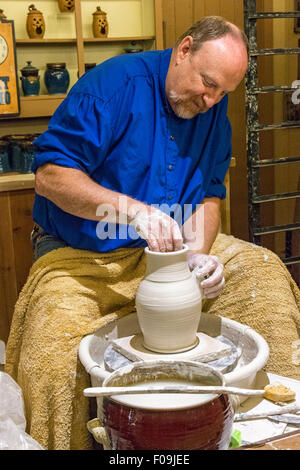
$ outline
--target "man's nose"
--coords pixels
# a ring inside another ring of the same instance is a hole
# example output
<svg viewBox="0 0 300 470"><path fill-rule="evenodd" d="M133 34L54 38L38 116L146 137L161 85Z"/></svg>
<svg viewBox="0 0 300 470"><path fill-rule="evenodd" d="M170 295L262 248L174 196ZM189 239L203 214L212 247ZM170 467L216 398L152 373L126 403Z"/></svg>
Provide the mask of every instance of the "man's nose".
<svg viewBox="0 0 300 470"><path fill-rule="evenodd" d="M220 101L222 97L218 94L216 93L205 93L203 96L204 101L207 108L210 108L216 104Z"/></svg>

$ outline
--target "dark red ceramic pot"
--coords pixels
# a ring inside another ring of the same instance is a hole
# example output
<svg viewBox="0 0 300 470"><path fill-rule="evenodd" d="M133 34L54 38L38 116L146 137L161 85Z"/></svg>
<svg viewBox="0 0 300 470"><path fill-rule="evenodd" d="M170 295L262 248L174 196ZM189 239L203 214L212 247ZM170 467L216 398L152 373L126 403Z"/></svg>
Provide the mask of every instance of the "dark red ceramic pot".
<svg viewBox="0 0 300 470"><path fill-rule="evenodd" d="M138 407L122 403L114 397L104 397L102 401L101 414L101 419L106 431L112 449L119 450L226 450L229 446L232 429L234 412L228 395L213 395L212 399L194 406L185 407L185 395L180 393L181 405L174 409L149 409L147 405L150 395L144 395L145 409L138 401ZM185 377L193 377L193 384L195 380L195 370L199 373L197 380L201 381L201 374L209 372L211 368L202 364L188 361L180 361L187 367ZM105 381L104 386L118 386L131 384L126 373L121 380L115 381L113 375ZM213 371L212 376L213 380L209 382L207 374L205 378L205 384L225 385L221 373ZM159 365L152 366L164 373L169 377L170 363L165 362ZM147 365L139 363L135 363L140 368L138 372L147 381L151 365L147 372L143 374L143 369ZM179 375L182 375L182 367Z"/></svg>

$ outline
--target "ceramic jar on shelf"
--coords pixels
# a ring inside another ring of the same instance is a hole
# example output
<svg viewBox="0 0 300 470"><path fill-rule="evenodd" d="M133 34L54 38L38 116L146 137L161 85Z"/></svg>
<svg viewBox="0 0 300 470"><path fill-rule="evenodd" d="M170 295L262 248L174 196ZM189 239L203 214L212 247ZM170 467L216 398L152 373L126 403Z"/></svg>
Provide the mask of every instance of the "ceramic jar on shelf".
<svg viewBox="0 0 300 470"><path fill-rule="evenodd" d="M35 155L35 151L34 147L33 142L32 140L26 140L20 143L20 147L22 155L22 160L19 171L22 173L31 173L31 168L33 160Z"/></svg>
<svg viewBox="0 0 300 470"><path fill-rule="evenodd" d="M33 4L31 4L28 8L29 11L27 15L27 20L26 25L27 31L29 38L34 39L41 39L44 37L45 31L45 23L43 15L41 11L37 10Z"/></svg>
<svg viewBox="0 0 300 470"><path fill-rule="evenodd" d="M100 6L98 6L96 10L93 14L93 34L95 38L105 38L109 35L108 34L109 27L107 19L107 13L103 11L102 11Z"/></svg>
<svg viewBox="0 0 300 470"><path fill-rule="evenodd" d="M25 141L28 140L28 135L24 134L20 135L7 135L3 137L3 140L7 142L8 146L8 149L9 159L11 171L19 172L21 168L22 164L22 153L20 145L20 143Z"/></svg>
<svg viewBox="0 0 300 470"><path fill-rule="evenodd" d="M95 63L85 63L85 73L89 71L93 68L96 67L97 64Z"/></svg>
<svg viewBox="0 0 300 470"><path fill-rule="evenodd" d="M97 64L95 63L87 63L83 64L85 65L85 73L89 72L92 68L96 67ZM79 70L77 73L77 77L79 78Z"/></svg>
<svg viewBox="0 0 300 470"><path fill-rule="evenodd" d="M9 135L3 136L1 140L6 143L7 147L8 162L8 166L5 167L10 169L7 171L26 173L31 173L31 164L34 157L34 150L33 141L37 138L39 134L22 134L20 135Z"/></svg>
<svg viewBox="0 0 300 470"><path fill-rule="evenodd" d="M9 151L8 142L2 139L0 139L0 174L10 172L11 170L9 159Z"/></svg>
<svg viewBox="0 0 300 470"><path fill-rule="evenodd" d="M27 66L23 67L21 71L22 76L20 77L22 84L22 89L25 97L26 96L30 96L39 95L40 87L40 83L39 70L35 67L31 65L31 61L27 61Z"/></svg>
<svg viewBox="0 0 300 470"><path fill-rule="evenodd" d="M58 2L59 8L61 12L73 12L75 8L75 0L58 0Z"/></svg>
<svg viewBox="0 0 300 470"><path fill-rule="evenodd" d="M49 94L66 94L70 83L70 78L69 73L66 67L66 63L47 63L47 68L44 75L44 81Z"/></svg>
<svg viewBox="0 0 300 470"><path fill-rule="evenodd" d="M143 47L135 41L131 41L130 45L126 48L123 50L127 53L136 53L141 52L143 51Z"/></svg>

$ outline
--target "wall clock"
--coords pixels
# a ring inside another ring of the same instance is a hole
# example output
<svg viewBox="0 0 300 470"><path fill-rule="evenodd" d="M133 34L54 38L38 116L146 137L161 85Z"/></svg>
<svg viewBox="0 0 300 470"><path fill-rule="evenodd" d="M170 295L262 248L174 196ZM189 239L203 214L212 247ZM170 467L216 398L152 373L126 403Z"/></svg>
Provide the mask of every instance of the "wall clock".
<svg viewBox="0 0 300 470"><path fill-rule="evenodd" d="M16 51L15 45L14 22L0 17L0 118L17 116L20 112L19 91L17 76Z"/></svg>

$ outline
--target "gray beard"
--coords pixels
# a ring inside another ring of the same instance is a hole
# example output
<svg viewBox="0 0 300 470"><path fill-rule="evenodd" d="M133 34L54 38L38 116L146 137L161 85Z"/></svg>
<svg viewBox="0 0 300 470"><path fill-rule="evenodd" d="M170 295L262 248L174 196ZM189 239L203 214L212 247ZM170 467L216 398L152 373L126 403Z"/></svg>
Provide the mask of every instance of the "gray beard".
<svg viewBox="0 0 300 470"><path fill-rule="evenodd" d="M196 110L190 108L188 104L177 93L172 90L170 90L169 95L170 100L170 104L172 108L177 116L183 119L190 119L201 113L207 111L194 111Z"/></svg>

